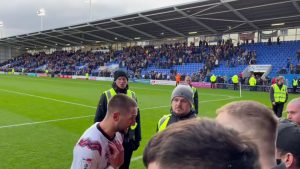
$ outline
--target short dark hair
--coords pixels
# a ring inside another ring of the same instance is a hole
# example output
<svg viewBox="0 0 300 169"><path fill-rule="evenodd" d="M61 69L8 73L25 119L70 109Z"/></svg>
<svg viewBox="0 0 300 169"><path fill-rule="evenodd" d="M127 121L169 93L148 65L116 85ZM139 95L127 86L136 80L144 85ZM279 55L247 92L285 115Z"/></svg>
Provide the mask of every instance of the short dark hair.
<svg viewBox="0 0 300 169"><path fill-rule="evenodd" d="M124 94L118 94L114 96L110 99L110 100L108 104L107 114L110 114L116 111L120 111L121 113L129 111L131 107L137 107L137 104L135 100Z"/></svg>
<svg viewBox="0 0 300 169"><path fill-rule="evenodd" d="M154 136L149 142L145 149L143 159L144 165L147 166L152 162L156 162L160 168L169 169L177 169L181 168L196 169L228 169L226 168L235 169L259 169L260 167L258 157L257 149L255 145L245 138L240 137L236 131L224 127L211 120L205 119L202 120L198 119L190 119L192 120L187 120L176 123L170 126L165 130Z"/></svg>
<svg viewBox="0 0 300 169"><path fill-rule="evenodd" d="M295 159L296 163L295 161L295 167L296 167L300 168L300 156L298 155L296 155L290 152L290 151L279 149L281 148L277 148L277 152L281 155L279 156L283 156L287 154L287 153L291 153L296 160Z"/></svg>
<svg viewBox="0 0 300 169"><path fill-rule="evenodd" d="M283 156L288 153L291 153L296 160L296 167L299 167L300 169L300 144L299 146L300 138L300 126L297 124L289 120L285 119L286 120L281 120L279 124L277 136L276 145L277 151L279 152L280 156Z"/></svg>

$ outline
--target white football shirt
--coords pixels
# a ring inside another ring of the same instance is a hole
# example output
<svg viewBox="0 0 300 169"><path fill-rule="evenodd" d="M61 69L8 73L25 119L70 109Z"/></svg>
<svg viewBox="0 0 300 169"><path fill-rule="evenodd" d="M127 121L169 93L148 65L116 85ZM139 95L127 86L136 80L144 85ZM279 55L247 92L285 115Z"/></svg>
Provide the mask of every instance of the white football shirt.
<svg viewBox="0 0 300 169"><path fill-rule="evenodd" d="M117 143L122 144L123 142L123 137L121 133L117 132L114 138L110 141L108 137L99 126L99 122L97 122L85 131L75 146L73 152L73 160L72 164L71 169L108 169L113 168L108 164L108 159L110 155L109 147L109 143Z"/></svg>

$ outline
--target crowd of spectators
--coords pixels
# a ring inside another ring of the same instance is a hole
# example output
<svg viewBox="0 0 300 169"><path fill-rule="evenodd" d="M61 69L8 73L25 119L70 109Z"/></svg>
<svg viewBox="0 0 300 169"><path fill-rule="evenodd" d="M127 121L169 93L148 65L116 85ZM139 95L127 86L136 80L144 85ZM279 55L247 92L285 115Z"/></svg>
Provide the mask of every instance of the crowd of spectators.
<svg viewBox="0 0 300 169"><path fill-rule="evenodd" d="M73 75L82 75L86 73L91 73L91 71L95 69L99 66L104 66L104 64L110 61L110 55L102 52L90 52L92 51L84 52L79 50L75 52L59 51L54 52L51 54L46 54L42 52L36 54L32 54L26 53L16 58L11 59L5 62L1 63L0 68L1 71L8 71L14 67L15 71L29 73L34 73L45 72L46 69L51 72L56 74Z"/></svg>
<svg viewBox="0 0 300 169"><path fill-rule="evenodd" d="M292 74L298 74L300 73L299 66L297 69L297 64L294 65L291 61L291 57L288 57L287 59L286 66L281 68L277 71L277 74L289 74L287 73ZM297 56L298 58L298 55Z"/></svg>
<svg viewBox="0 0 300 169"><path fill-rule="evenodd" d="M35 54L26 53L18 57L9 60L0 64L0 71L10 71L13 67L15 71L27 73L40 73L46 70L54 74L73 75L84 75L88 73L94 76L111 76L110 70L100 68L112 64L117 64L122 68L127 69L131 77L151 79L175 79L176 72L173 68L174 65L183 65L189 63L201 63L205 66L197 72L191 72L192 79L196 81L203 81L205 78L213 69L221 64L225 64L229 67L234 67L238 65L255 64L256 55L255 51L249 51L239 46L234 46L231 40L225 41L219 41L217 45L209 46L206 41L201 41L197 47L192 43L189 45L186 43L164 44L159 47L149 46L142 47L140 46L127 47L120 51L113 51L103 52L99 50L90 50L85 52L80 50L76 51L58 51L48 54L42 52ZM145 71L142 75L142 71L152 66L153 67L171 70L167 73L158 72L152 71Z"/></svg>

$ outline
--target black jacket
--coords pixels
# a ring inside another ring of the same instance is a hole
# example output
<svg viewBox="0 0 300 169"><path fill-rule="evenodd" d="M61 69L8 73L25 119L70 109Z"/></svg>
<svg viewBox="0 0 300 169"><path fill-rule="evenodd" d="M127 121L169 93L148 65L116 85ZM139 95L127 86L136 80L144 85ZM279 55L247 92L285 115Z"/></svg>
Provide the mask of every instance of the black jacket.
<svg viewBox="0 0 300 169"><path fill-rule="evenodd" d="M197 89L193 97L194 102L194 106L196 115L198 115L198 94Z"/></svg>
<svg viewBox="0 0 300 169"><path fill-rule="evenodd" d="M100 99L97 108L94 120L94 123L99 122L103 120L106 114L107 110L107 99L105 94L104 91L100 97ZM126 134L124 140L126 142L132 142L134 143L136 148L133 149L137 149L139 145L140 140L141 142L141 129L140 116L140 112L138 108L138 114L136 118L137 126L134 133L135 133L135 140L128 139L129 137L129 133ZM120 93L127 94L128 86L124 89L123 90L119 88L113 82L112 88L117 92L115 93Z"/></svg>

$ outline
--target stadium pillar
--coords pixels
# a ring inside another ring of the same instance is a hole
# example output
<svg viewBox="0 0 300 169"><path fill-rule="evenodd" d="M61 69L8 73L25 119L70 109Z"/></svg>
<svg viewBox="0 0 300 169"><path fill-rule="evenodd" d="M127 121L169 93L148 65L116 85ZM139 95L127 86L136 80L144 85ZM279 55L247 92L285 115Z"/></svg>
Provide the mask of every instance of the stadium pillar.
<svg viewBox="0 0 300 169"><path fill-rule="evenodd" d="M43 8L39 9L37 12L37 16L40 16L41 18L41 22L40 24L41 28L41 32L43 29L43 16L47 15L46 14L45 9Z"/></svg>
<svg viewBox="0 0 300 169"><path fill-rule="evenodd" d="M0 39L3 38L3 32L2 34L3 30L4 25L2 21L0 21Z"/></svg>
<svg viewBox="0 0 300 169"><path fill-rule="evenodd" d="M261 42L261 32L263 31L258 31L258 35L257 39L258 37L257 42Z"/></svg>

